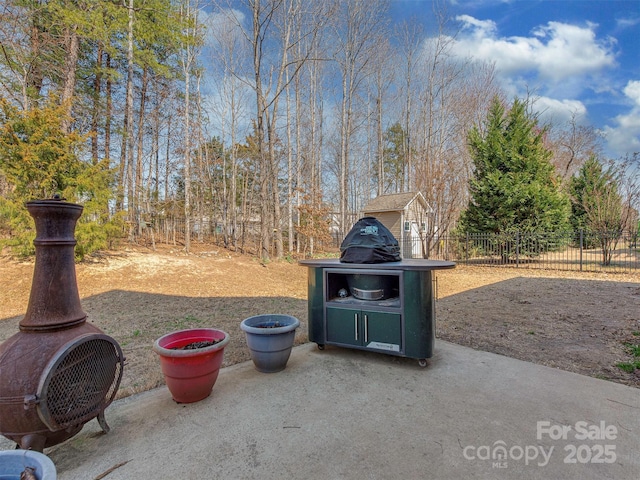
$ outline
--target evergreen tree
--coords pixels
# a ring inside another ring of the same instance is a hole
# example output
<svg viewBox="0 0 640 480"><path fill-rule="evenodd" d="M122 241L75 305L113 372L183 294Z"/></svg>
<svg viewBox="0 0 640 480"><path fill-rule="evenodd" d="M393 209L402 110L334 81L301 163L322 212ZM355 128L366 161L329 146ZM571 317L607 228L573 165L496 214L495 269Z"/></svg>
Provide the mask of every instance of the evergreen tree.
<svg viewBox="0 0 640 480"><path fill-rule="evenodd" d="M537 121L528 114L526 102L516 99L508 112L499 99L494 98L483 129L474 127L469 134L469 145L475 168L470 184L470 198L467 210L461 216L462 231L469 233L504 233L508 232L561 231L567 228L570 206L568 198L559 188L560 181L550 161L552 154L543 144L544 129L538 128Z"/></svg>
<svg viewBox="0 0 640 480"><path fill-rule="evenodd" d="M107 248L111 240L120 234L119 217L109 218L107 206L111 196L110 185L112 181L112 174L106 161L90 164L80 160L78 154L87 141L84 137L73 132L67 134L61 126L68 114L64 105L60 106L55 98L50 98L45 106L22 112L0 96L0 174L10 187L6 195L0 199L0 233L5 239L4 243L12 247L17 255L29 255L33 253L32 243L35 233L32 220L24 204L31 200L49 198L58 193L68 201L84 204L84 211L76 229L78 244L76 252L79 257L96 250Z"/></svg>
<svg viewBox="0 0 640 480"><path fill-rule="evenodd" d="M400 124L397 122L389 127L385 133L385 137L386 145L384 149L383 181L385 193L397 193L402 191L403 182L403 178L405 170L406 156L404 150L404 146L406 142L406 133ZM379 173L377 172L373 179L377 179Z"/></svg>
<svg viewBox="0 0 640 480"><path fill-rule="evenodd" d="M571 214L570 221L572 229L576 232L587 232L591 229L588 224L586 209L589 203L589 191L600 190L605 187L606 181L601 163L594 157L590 157L583 165L578 172L576 176L572 177L569 184L569 192L571 199ZM587 233L582 240L582 245L587 248L594 248L597 243L595 238ZM579 236L576 240L577 247L579 245Z"/></svg>

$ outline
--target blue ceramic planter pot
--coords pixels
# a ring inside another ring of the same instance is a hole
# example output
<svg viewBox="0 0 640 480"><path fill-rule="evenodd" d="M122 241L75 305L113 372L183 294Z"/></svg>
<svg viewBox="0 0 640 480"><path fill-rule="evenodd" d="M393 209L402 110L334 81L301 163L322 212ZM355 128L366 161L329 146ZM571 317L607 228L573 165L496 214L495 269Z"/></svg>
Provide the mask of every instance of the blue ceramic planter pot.
<svg viewBox="0 0 640 480"><path fill-rule="evenodd" d="M264 314L247 318L241 322L240 328L245 332L247 345L254 365L259 372L272 373L282 371L286 366L293 346L296 330L300 324L299 320L293 316L280 314Z"/></svg>
<svg viewBox="0 0 640 480"><path fill-rule="evenodd" d="M37 479L42 480L56 480L57 475L55 466L48 456L36 451L30 450L15 449L15 450L0 451L0 479L13 480L20 480L22 474L28 466Z"/></svg>

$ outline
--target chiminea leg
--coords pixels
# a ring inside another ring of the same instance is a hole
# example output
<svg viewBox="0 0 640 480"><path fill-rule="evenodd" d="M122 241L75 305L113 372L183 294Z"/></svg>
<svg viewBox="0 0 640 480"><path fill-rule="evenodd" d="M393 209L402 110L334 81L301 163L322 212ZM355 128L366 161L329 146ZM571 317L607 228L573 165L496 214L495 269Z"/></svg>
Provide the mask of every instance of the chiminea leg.
<svg viewBox="0 0 640 480"><path fill-rule="evenodd" d="M21 438L19 443L21 448L25 450L33 450L42 453L45 447L45 444L47 440L47 436L36 434L29 434L22 437Z"/></svg>
<svg viewBox="0 0 640 480"><path fill-rule="evenodd" d="M108 433L110 431L110 427L108 425L104 414L104 410L101 410L97 417L98 422L102 429L104 433Z"/></svg>

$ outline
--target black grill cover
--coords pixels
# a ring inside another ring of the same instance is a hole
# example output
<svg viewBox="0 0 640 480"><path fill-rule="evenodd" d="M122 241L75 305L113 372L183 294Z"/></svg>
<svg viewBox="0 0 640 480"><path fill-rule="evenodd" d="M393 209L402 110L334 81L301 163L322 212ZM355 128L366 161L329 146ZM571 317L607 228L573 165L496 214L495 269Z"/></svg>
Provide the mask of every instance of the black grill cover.
<svg viewBox="0 0 640 480"><path fill-rule="evenodd" d="M341 253L340 262L349 263L358 263L367 264L374 263L395 262L401 260L400 251L398 242L390 231L374 217L364 217L357 221L344 239L340 247Z"/></svg>

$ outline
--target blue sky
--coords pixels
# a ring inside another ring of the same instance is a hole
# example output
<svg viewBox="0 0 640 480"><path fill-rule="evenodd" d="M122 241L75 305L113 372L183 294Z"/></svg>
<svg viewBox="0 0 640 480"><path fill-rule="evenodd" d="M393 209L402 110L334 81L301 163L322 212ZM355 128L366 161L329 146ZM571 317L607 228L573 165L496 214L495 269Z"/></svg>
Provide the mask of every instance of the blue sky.
<svg viewBox="0 0 640 480"><path fill-rule="evenodd" d="M605 154L616 159L628 153L640 152L640 0L438 0L445 3L448 14L456 20L451 26L458 31L455 46L456 53L495 63L497 76L505 91L512 97L525 97L528 91L536 95L536 108L555 123L567 121L573 114L580 123L593 125L605 134ZM432 8L433 0L392 0L392 12L394 19L416 17L427 24L433 21Z"/></svg>

